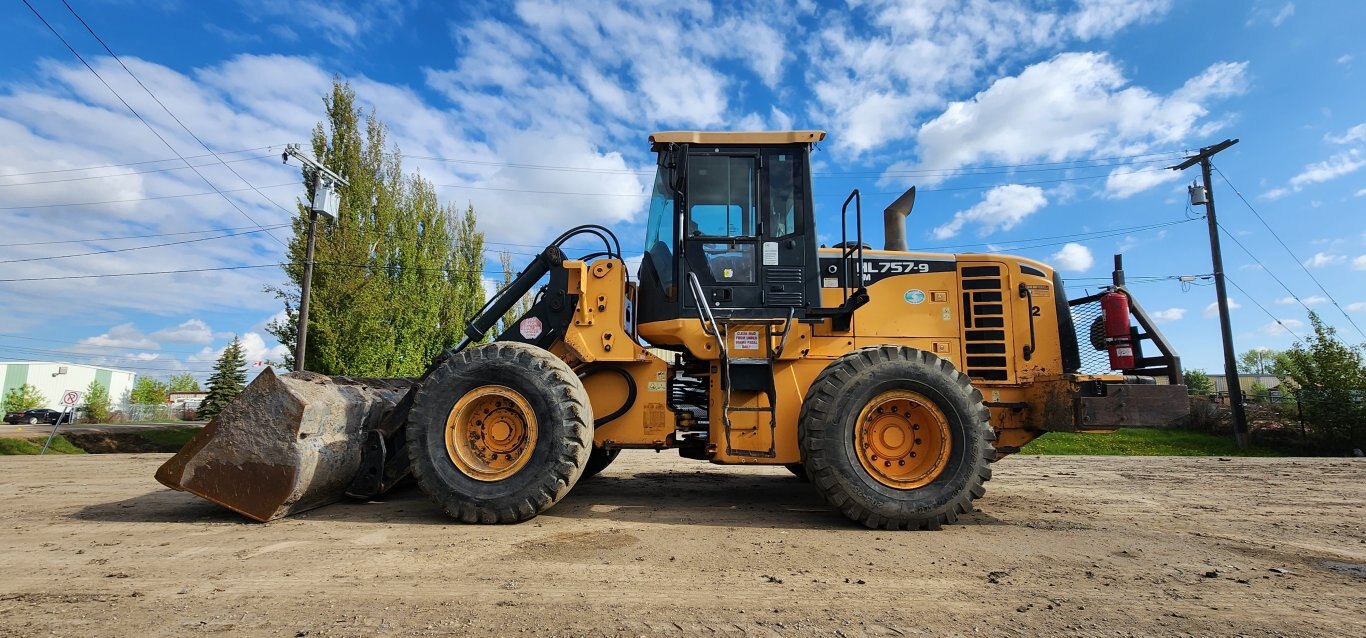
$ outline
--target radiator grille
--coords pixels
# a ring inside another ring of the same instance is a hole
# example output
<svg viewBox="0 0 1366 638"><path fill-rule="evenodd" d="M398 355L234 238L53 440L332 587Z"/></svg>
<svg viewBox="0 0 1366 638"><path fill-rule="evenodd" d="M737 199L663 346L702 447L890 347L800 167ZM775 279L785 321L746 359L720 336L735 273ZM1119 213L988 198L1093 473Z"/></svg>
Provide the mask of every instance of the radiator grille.
<svg viewBox="0 0 1366 638"><path fill-rule="evenodd" d="M972 378L994 381L1009 381L1010 374L1008 365L1009 355L1004 305L1003 283L1000 266L963 266L960 272L962 292L962 315L964 319L964 343L967 373Z"/></svg>

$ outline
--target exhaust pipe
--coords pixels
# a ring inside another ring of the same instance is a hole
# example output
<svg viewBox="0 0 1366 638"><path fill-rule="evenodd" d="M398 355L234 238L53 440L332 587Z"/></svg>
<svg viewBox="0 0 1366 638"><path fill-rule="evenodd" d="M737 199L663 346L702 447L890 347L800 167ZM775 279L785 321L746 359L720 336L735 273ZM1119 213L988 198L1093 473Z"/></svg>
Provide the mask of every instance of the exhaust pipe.
<svg viewBox="0 0 1366 638"><path fill-rule="evenodd" d="M888 251L908 251L905 221L914 204L916 187L912 186L884 210L884 249Z"/></svg>

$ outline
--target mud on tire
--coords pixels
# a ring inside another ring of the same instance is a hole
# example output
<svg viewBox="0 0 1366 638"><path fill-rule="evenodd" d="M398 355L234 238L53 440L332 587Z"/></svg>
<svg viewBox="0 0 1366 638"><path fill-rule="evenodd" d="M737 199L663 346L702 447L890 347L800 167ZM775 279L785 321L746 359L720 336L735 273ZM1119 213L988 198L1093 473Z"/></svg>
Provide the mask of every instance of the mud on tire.
<svg viewBox="0 0 1366 638"><path fill-rule="evenodd" d="M415 391L415 399L405 428L414 477L424 491L449 515L465 523L513 523L530 519L560 501L580 478L590 454L593 420L590 403L581 382L565 363L547 351L528 344L497 342L469 348L443 358ZM475 478L457 465L447 444L448 419L464 395L494 386L501 386L520 395L534 418L534 436L525 463L509 475L492 480Z"/></svg>
<svg viewBox="0 0 1366 638"><path fill-rule="evenodd" d="M799 424L799 446L807 475L828 503L849 518L871 528L900 529L938 529L972 510L971 500L985 494L984 483L990 478L995 452L991 444L995 437L981 393L948 361L923 351L899 346L881 346L853 351L830 364L814 381L803 404ZM941 412L949 444L936 473L922 485L908 489L892 487L869 471L856 446L856 433L866 405L889 392L917 393Z"/></svg>

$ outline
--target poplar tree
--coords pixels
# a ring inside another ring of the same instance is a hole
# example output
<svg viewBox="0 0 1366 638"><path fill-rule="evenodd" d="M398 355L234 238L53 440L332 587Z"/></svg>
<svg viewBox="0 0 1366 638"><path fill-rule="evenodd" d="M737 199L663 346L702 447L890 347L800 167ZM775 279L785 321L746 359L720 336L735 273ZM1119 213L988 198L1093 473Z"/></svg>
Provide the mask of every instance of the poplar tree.
<svg viewBox="0 0 1366 638"><path fill-rule="evenodd" d="M198 408L198 417L206 419L212 418L241 393L246 381L246 362L239 338L234 337L233 341L226 347L215 364L214 371L207 381L208 388L207 395Z"/></svg>
<svg viewBox="0 0 1366 638"><path fill-rule="evenodd" d="M462 214L454 206L441 203L431 182L418 175L404 174L399 149L388 141L388 129L373 111L365 113L356 104L356 95L347 83L334 82L333 91L323 99L327 119L316 126L312 138L312 156L350 182L339 189L340 205L335 224L318 223L305 369L323 374L357 376L415 376L421 374L436 355L457 343L469 318L485 303L481 278L484 260L483 237L477 228L472 204ZM273 291L285 303L286 319L269 325L268 331L291 350L284 363L292 368L308 219L307 201L311 199L312 179L303 173L304 191L289 248L290 261L283 266L290 283Z"/></svg>

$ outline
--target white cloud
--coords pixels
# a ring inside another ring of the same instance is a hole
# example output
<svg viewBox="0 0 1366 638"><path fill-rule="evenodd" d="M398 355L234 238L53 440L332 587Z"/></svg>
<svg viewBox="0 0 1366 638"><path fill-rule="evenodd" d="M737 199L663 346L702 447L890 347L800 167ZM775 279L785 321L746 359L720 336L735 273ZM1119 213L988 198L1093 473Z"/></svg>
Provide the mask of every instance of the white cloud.
<svg viewBox="0 0 1366 638"><path fill-rule="evenodd" d="M1339 64L1348 64L1353 60L1353 56L1350 54L1344 54L1335 59L1335 62Z"/></svg>
<svg viewBox="0 0 1366 638"><path fill-rule="evenodd" d="M1295 14L1295 4L1288 2L1278 8L1265 1L1254 6L1245 22L1245 26L1253 26L1259 23L1269 23L1273 28L1281 26L1284 22Z"/></svg>
<svg viewBox="0 0 1366 638"><path fill-rule="evenodd" d="M817 121L827 121L840 135L832 139L837 149L855 155L912 137L918 115L940 107L956 92L971 88L1004 63L1054 48L1074 38L1084 40L1107 37L1129 26L1165 14L1171 3L1167 0L1082 0L1070 14L1020 0L978 0L907 3L894 0L869 0L852 4L849 17L832 10L823 30L810 47L812 90L819 104L810 115Z"/></svg>
<svg viewBox="0 0 1366 638"><path fill-rule="evenodd" d="M1011 184L993 188L985 194L981 202L965 210L955 213L952 220L934 229L933 234L936 239L946 239L957 235L967 223L977 223L980 235L985 236L1000 230L1009 230L1048 203L1040 187Z"/></svg>
<svg viewBox="0 0 1366 638"><path fill-rule="evenodd" d="M100 335L83 339L78 342L77 346L92 346L103 348L152 349L159 349L159 344L149 338L131 323L125 323L113 327L108 331Z"/></svg>
<svg viewBox="0 0 1366 638"><path fill-rule="evenodd" d="M1217 302L1212 302L1202 311L1202 316L1205 318L1210 318L1218 316L1218 306ZM1242 307L1233 297L1227 298L1227 303L1230 311L1238 309Z"/></svg>
<svg viewBox="0 0 1366 638"><path fill-rule="evenodd" d="M1304 262L1307 267L1318 268L1333 264L1341 263L1347 260L1345 256L1321 252L1316 252L1313 256Z"/></svg>
<svg viewBox="0 0 1366 638"><path fill-rule="evenodd" d="M1355 302L1347 305L1346 310L1350 312L1357 312L1366 311L1366 302Z"/></svg>
<svg viewBox="0 0 1366 638"><path fill-rule="evenodd" d="M1353 259L1351 263L1353 270L1366 270L1366 255L1361 255Z"/></svg>
<svg viewBox="0 0 1366 638"><path fill-rule="evenodd" d="M1359 197L1366 196L1366 188L1357 191L1354 195L1354 196Z"/></svg>
<svg viewBox="0 0 1366 638"><path fill-rule="evenodd" d="M1077 243L1069 242L1051 256L1051 263L1061 271L1083 272L1091 268L1094 263L1094 259L1090 249L1083 245Z"/></svg>
<svg viewBox="0 0 1366 638"><path fill-rule="evenodd" d="M1309 184L1325 182L1353 172L1366 165L1366 160L1360 159L1360 153L1354 149L1348 152L1337 154L1324 161L1307 165L1303 171L1290 179L1289 184L1291 188L1297 191Z"/></svg>
<svg viewBox="0 0 1366 638"><path fill-rule="evenodd" d="M213 342L213 332L206 323L198 319L190 319L177 326L160 330L149 335L158 341L163 342L195 344L205 344Z"/></svg>
<svg viewBox="0 0 1366 638"><path fill-rule="evenodd" d="M1281 319L1283 320L1273 321L1266 324L1261 329L1264 334L1268 336L1279 336L1286 335L1301 328L1305 325L1303 321L1296 319Z"/></svg>
<svg viewBox="0 0 1366 638"><path fill-rule="evenodd" d="M1336 144L1348 144L1353 142L1366 140L1366 123L1362 123L1351 127L1340 136L1335 136L1331 134L1325 135L1325 141Z"/></svg>
<svg viewBox="0 0 1366 638"><path fill-rule="evenodd" d="M1158 311L1151 313L1152 318L1161 323L1166 323L1176 321L1183 318L1187 311L1185 308L1172 308L1164 310Z"/></svg>
<svg viewBox="0 0 1366 638"><path fill-rule="evenodd" d="M986 161L1014 164L1035 161L1059 161L1102 153L1109 155L1141 154L1158 144L1172 145L1198 134L1212 133L1220 124L1205 121L1210 101L1244 92L1247 85L1246 63L1215 63L1165 97L1129 84L1120 67L1105 53L1065 53L1026 68L1017 76L1000 78L970 100L950 103L943 113L922 125L917 133L919 164L893 163L889 172L914 168L954 169ZM1110 176L1111 197L1124 197L1181 176L1160 166L1140 168L1124 167L1115 169ZM930 184L942 178L919 178Z"/></svg>
<svg viewBox="0 0 1366 638"><path fill-rule="evenodd" d="M1145 169L1119 168L1111 172L1106 181L1104 196L1109 199L1123 199L1163 183L1177 180L1181 178L1182 174L1176 171L1166 170L1154 170L1150 167Z"/></svg>
<svg viewBox="0 0 1366 638"><path fill-rule="evenodd" d="M1291 305L1302 304L1306 306L1311 306L1325 303L1329 300L1322 296L1314 295L1297 300L1294 296L1286 296L1276 299L1274 303L1278 305Z"/></svg>
<svg viewBox="0 0 1366 638"><path fill-rule="evenodd" d="M1295 11L1295 5L1292 3L1288 3L1271 19L1272 25L1278 27L1287 19L1294 15Z"/></svg>

